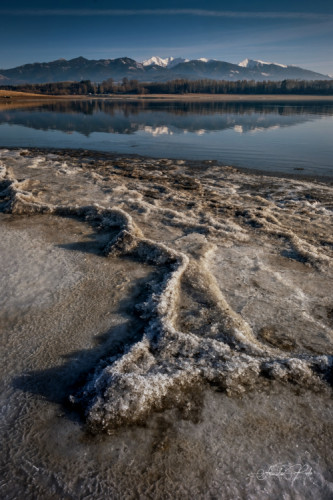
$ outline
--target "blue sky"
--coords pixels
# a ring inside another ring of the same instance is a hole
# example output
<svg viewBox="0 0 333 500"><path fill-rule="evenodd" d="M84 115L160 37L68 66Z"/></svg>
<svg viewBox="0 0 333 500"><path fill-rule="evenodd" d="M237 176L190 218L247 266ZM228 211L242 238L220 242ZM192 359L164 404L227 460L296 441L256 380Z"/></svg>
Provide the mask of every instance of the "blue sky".
<svg viewBox="0 0 333 500"><path fill-rule="evenodd" d="M285 0L275 1L249 0L220 1L208 0L177 0L161 1L143 0L137 1L125 0L121 2L101 0L83 0L79 1L63 0L45 2L40 0L23 1L19 0L11 3L0 2L0 68L4 69L31 62L49 61L60 58L68 59L81 56L91 59L112 58L127 56L140 61L153 55L194 58L207 57L236 63L246 58L250 58L297 65L323 73L333 75L333 0L319 0L315 2L307 0Z"/></svg>

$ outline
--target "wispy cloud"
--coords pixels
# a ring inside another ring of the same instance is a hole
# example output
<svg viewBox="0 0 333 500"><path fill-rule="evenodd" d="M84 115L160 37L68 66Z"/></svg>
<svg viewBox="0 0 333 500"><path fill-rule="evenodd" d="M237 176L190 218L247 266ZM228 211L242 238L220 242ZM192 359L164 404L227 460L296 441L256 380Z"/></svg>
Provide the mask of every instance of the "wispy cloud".
<svg viewBox="0 0 333 500"><path fill-rule="evenodd" d="M333 19L333 14L329 14L302 12L277 12L233 11L227 11L196 9L0 9L0 15L19 16L152 16L167 15L172 16L183 15L205 17L238 18L267 19L285 19L324 20Z"/></svg>

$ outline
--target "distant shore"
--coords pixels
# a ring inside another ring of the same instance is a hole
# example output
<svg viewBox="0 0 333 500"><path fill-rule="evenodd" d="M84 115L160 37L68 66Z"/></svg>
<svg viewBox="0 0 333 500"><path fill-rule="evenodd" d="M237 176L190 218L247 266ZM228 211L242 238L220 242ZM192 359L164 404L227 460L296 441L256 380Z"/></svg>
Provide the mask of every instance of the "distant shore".
<svg viewBox="0 0 333 500"><path fill-rule="evenodd" d="M48 95L9 91L0 90L0 111L21 108L25 108L62 101L99 101L97 100L120 102L154 102L158 101L165 102L236 102L270 103L303 102L324 102L333 103L333 96L303 95L268 95L228 94L165 94L145 95L121 94L123 95L112 94L107 96L65 95Z"/></svg>

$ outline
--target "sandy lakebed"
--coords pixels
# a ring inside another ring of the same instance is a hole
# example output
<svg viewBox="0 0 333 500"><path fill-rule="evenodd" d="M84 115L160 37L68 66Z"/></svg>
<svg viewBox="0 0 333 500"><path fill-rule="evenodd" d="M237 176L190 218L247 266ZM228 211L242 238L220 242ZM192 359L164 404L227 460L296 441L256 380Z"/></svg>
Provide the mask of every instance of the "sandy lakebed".
<svg viewBox="0 0 333 500"><path fill-rule="evenodd" d="M332 418L333 284L332 183L298 178L285 178L255 174L207 162L159 159L72 150L0 149L1 340L1 499L166 499L170 498L245 499L330 499L333 494Z"/></svg>

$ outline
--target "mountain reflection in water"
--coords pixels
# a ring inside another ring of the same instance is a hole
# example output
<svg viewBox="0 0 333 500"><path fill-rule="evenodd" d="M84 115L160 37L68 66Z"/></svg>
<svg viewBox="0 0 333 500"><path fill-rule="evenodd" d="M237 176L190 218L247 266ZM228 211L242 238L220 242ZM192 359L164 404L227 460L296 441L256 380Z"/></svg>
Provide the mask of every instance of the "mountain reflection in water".
<svg viewBox="0 0 333 500"><path fill-rule="evenodd" d="M242 167L282 171L305 170L304 173L331 176L333 151L329 137L333 130L333 103L295 102L282 103L173 101L138 101L78 100L50 102L18 108L0 110L0 147L13 146L58 147L81 148L111 151L122 153L135 153L151 156L162 156L193 159L212 159ZM55 131L62 133L61 141Z"/></svg>

